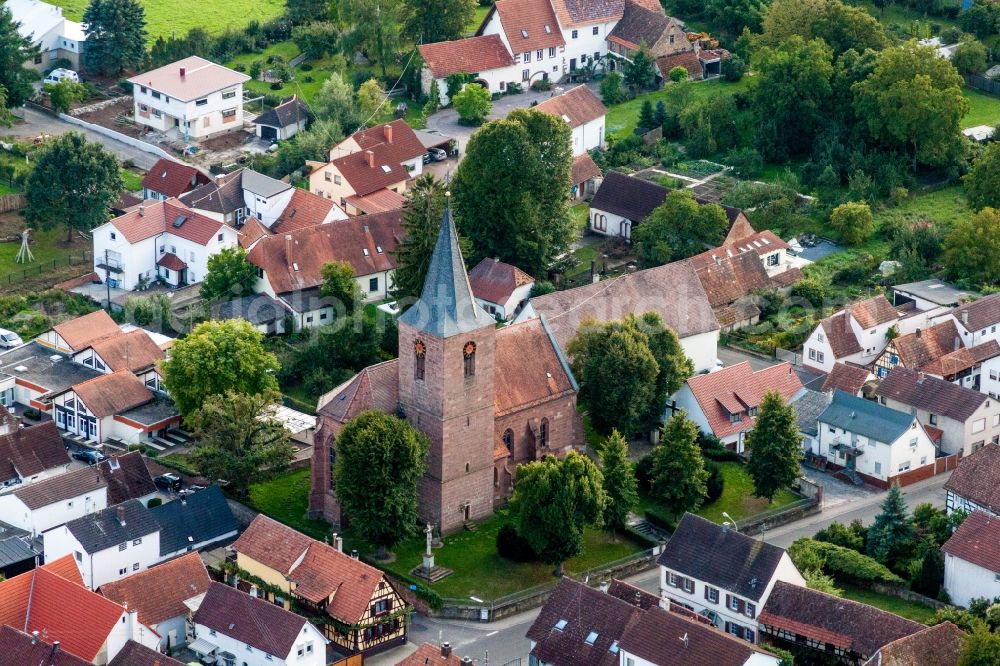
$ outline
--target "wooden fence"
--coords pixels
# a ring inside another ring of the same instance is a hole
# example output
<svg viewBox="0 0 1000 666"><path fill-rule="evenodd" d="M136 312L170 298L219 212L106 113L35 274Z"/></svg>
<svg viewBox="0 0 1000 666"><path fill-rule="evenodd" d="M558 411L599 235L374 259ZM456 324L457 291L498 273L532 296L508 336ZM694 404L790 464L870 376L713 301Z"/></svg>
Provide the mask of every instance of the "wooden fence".
<svg viewBox="0 0 1000 666"><path fill-rule="evenodd" d="M965 81L968 86L986 93L992 95L1000 97L1000 81L990 79L980 75L970 74L965 76Z"/></svg>
<svg viewBox="0 0 1000 666"><path fill-rule="evenodd" d="M69 266L92 261L91 251L85 251L80 255L70 255L50 260L33 262L29 264L21 264L16 270L0 275L0 284L12 284L32 276L41 275L50 270L54 270L61 266Z"/></svg>
<svg viewBox="0 0 1000 666"><path fill-rule="evenodd" d="M19 193L0 196L0 213L3 213L20 210L26 207L26 195Z"/></svg>

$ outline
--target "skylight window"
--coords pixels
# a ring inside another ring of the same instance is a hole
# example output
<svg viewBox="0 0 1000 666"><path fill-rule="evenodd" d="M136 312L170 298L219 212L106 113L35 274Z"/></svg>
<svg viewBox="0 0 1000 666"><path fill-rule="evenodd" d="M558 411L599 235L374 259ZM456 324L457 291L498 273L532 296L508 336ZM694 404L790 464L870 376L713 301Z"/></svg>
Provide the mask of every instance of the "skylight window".
<svg viewBox="0 0 1000 666"><path fill-rule="evenodd" d="M611 645L609 648L609 652L613 654L618 654L619 650L619 645L617 640L615 640Z"/></svg>
<svg viewBox="0 0 1000 666"><path fill-rule="evenodd" d="M376 250L378 254L382 254L383 252L383 250L380 245L376 245Z"/></svg>
<svg viewBox="0 0 1000 666"><path fill-rule="evenodd" d="M526 29L522 29L521 32L523 38L528 38L528 32Z"/></svg>
<svg viewBox="0 0 1000 666"><path fill-rule="evenodd" d="M544 27L544 30L546 34L551 34L551 28L547 23Z"/></svg>
<svg viewBox="0 0 1000 666"><path fill-rule="evenodd" d="M559 631L563 631L566 627L568 623L566 619L559 619L556 624L554 628Z"/></svg>
<svg viewBox="0 0 1000 666"><path fill-rule="evenodd" d="M587 645L593 646L598 638L599 634L593 631L588 634L585 640Z"/></svg>
<svg viewBox="0 0 1000 666"><path fill-rule="evenodd" d="M298 262L293 262L292 266L294 271L299 271L299 265L296 263Z"/></svg>
<svg viewBox="0 0 1000 666"><path fill-rule="evenodd" d="M363 253L365 257L370 256L369 250L367 248L363 248Z"/></svg>
<svg viewBox="0 0 1000 666"><path fill-rule="evenodd" d="M381 169L382 167L383 172L387 174L391 172L391 167L388 165L382 165Z"/></svg>
<svg viewBox="0 0 1000 666"><path fill-rule="evenodd" d="M175 219L172 225L175 228L179 228L186 222L188 218L182 215L178 215Z"/></svg>

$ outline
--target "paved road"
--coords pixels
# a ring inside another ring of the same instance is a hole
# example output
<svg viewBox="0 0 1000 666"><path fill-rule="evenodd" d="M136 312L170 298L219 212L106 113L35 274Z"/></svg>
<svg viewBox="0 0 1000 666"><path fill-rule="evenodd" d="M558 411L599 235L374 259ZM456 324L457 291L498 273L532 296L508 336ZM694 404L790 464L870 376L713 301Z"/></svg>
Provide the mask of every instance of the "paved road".
<svg viewBox="0 0 1000 666"><path fill-rule="evenodd" d="M34 137L42 134L61 134L71 130L81 132L87 136L88 140L99 142L122 161L130 160L138 167L145 170L149 170L159 158L157 156L93 131L64 121L47 113L29 107L25 107L16 111L16 115L24 121L17 122L13 127L0 130L0 134L28 138Z"/></svg>
<svg viewBox="0 0 1000 666"><path fill-rule="evenodd" d="M417 615L410 633L411 644L365 661L373 666L389 666L413 650L419 643L449 641L458 655L472 657L476 664L484 665L488 663L500 666L521 657L521 666L526 666L530 644L524 635L539 612L535 609L489 624L442 620ZM885 493L861 492L855 501L838 505L820 514L803 519L766 533L765 541L786 548L797 538L811 535L835 521L848 523L858 518L868 525L879 512ZM902 491L910 509L921 503L928 502L943 508L945 500L944 484L949 475L941 475L910 486ZM631 583L651 592L658 592L658 571L653 570L628 579Z"/></svg>

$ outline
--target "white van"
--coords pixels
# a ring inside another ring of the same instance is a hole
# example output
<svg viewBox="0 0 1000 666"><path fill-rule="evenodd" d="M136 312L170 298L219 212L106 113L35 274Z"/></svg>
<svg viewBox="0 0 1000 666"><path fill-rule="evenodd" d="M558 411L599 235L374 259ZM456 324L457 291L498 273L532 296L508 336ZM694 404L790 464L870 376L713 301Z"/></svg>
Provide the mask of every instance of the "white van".
<svg viewBox="0 0 1000 666"><path fill-rule="evenodd" d="M44 83L56 84L63 80L69 80L79 83L79 77L77 71L62 68L58 68L51 71L44 79Z"/></svg>
<svg viewBox="0 0 1000 666"><path fill-rule="evenodd" d="M12 348L20 346L24 344L19 335L9 330L0 328L0 348Z"/></svg>

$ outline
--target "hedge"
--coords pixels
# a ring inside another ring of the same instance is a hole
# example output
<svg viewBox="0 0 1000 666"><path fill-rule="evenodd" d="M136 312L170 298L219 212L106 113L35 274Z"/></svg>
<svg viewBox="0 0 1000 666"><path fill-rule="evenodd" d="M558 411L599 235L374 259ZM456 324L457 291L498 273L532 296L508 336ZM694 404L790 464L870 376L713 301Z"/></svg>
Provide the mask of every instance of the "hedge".
<svg viewBox="0 0 1000 666"><path fill-rule="evenodd" d="M791 559L800 570L815 569L819 567L822 571L839 579L862 582L879 582L899 584L904 582L901 578L893 573L889 569L872 558L851 549L834 544L815 540L810 538L800 538L794 542L788 550Z"/></svg>

